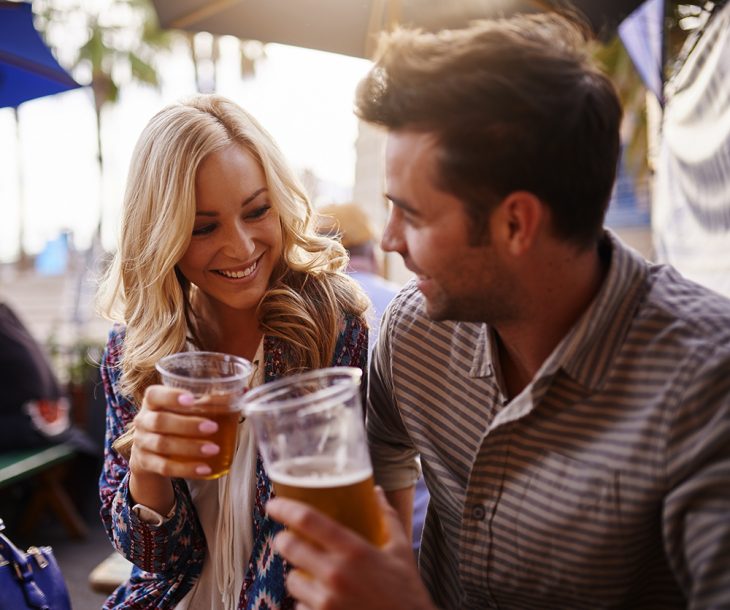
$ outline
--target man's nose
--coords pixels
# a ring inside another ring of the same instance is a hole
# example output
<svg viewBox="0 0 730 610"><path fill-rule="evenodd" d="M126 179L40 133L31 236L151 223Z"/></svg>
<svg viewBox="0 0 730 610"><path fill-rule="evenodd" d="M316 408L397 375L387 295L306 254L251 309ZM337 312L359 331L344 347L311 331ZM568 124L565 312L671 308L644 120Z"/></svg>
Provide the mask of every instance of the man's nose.
<svg viewBox="0 0 730 610"><path fill-rule="evenodd" d="M395 252L405 256L405 241L402 235L402 229L401 224L398 218L397 210L392 210L390 214L382 235L381 242L381 248L387 252Z"/></svg>

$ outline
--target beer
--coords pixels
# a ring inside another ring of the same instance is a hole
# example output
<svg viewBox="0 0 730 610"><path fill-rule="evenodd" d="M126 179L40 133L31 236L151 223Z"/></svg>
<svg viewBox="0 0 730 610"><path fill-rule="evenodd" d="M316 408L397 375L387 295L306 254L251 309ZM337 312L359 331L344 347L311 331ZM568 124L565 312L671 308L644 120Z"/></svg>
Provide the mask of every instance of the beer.
<svg viewBox="0 0 730 610"><path fill-rule="evenodd" d="M381 546L388 540L382 516L375 493L372 471L369 467L358 467L337 469L332 459L315 458L299 458L277 463L269 473L277 495L307 503L356 532L375 545Z"/></svg>
<svg viewBox="0 0 730 610"><path fill-rule="evenodd" d="M178 413L202 417L214 421L218 424L218 431L204 438L218 445L221 449L216 455L187 457L169 456L178 461L205 463L211 468L211 474L202 476L197 474L194 478L215 479L227 474L230 469L236 447L238 431L238 423L241 417L242 400L252 368L251 362L237 356L218 352L190 351L176 353L163 358L154 366L160 375L164 385L186 391L195 397L195 403L186 408L180 405L175 409Z"/></svg>
<svg viewBox="0 0 730 610"><path fill-rule="evenodd" d="M211 467L211 474L199 477L205 479L217 479L229 472L236 446L238 431L238 424L241 417L241 412L224 406L218 410L207 404L205 411L191 408L190 414L206 418L217 423L218 427L217 431L205 437L206 441L217 444L220 448L219 453L211 456L204 456L187 458L181 461L204 463Z"/></svg>

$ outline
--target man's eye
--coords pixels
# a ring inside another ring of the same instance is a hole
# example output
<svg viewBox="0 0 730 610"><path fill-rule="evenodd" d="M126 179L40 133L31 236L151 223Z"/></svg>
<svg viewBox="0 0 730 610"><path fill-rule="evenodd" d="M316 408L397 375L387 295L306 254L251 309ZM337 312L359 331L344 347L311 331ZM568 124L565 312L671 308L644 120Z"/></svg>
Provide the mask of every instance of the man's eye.
<svg viewBox="0 0 730 610"><path fill-rule="evenodd" d="M192 236L206 235L210 233L214 230L215 226L214 224L208 224L193 228Z"/></svg>

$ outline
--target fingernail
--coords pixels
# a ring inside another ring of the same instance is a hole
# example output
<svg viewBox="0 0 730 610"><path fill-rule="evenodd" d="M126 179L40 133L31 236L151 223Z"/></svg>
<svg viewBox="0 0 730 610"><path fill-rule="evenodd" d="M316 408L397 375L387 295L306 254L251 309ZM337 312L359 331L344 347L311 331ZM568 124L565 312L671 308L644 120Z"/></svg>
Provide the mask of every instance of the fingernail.
<svg viewBox="0 0 730 610"><path fill-rule="evenodd" d="M205 420L199 424L199 431L205 433L212 433L218 430L218 425L216 422L209 420Z"/></svg>
<svg viewBox="0 0 730 610"><path fill-rule="evenodd" d="M178 403L185 406L190 406L194 404L195 400L194 395L187 393L182 393L178 398Z"/></svg>
<svg viewBox="0 0 730 610"><path fill-rule="evenodd" d="M282 548L282 544L280 540L278 535L276 535L273 540L273 548L276 553L281 554Z"/></svg>
<svg viewBox="0 0 730 610"><path fill-rule="evenodd" d="M201 465L196 467L196 474L201 475L207 475L212 473L210 472L212 472L210 467L206 465Z"/></svg>
<svg viewBox="0 0 730 610"><path fill-rule="evenodd" d="M207 443L202 446L200 450L202 454L207 455L214 455L220 452L220 448L217 444Z"/></svg>

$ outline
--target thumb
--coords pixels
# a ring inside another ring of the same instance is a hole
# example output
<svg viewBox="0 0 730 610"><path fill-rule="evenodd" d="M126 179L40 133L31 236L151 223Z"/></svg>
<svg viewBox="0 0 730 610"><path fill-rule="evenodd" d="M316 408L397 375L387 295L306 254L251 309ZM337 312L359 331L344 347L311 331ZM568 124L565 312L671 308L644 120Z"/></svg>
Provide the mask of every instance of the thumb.
<svg viewBox="0 0 730 610"><path fill-rule="evenodd" d="M388 545L409 547L408 540L403 525L397 512L388 501L384 491L380 486L374 486L378 500L379 507L382 512L388 543Z"/></svg>

